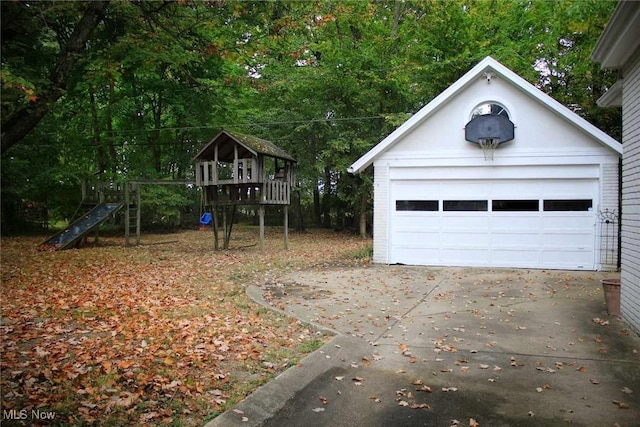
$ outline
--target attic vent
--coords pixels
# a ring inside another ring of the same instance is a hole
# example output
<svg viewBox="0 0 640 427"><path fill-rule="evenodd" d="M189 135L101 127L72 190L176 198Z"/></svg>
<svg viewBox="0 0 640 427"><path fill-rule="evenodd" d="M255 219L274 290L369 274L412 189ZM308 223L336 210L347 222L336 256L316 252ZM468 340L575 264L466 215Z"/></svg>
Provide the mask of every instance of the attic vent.
<svg viewBox="0 0 640 427"><path fill-rule="evenodd" d="M485 115L499 115L507 118L508 119L510 118L509 114L505 107L497 103L491 102L484 102L475 107L472 112L471 117L472 119L478 116Z"/></svg>

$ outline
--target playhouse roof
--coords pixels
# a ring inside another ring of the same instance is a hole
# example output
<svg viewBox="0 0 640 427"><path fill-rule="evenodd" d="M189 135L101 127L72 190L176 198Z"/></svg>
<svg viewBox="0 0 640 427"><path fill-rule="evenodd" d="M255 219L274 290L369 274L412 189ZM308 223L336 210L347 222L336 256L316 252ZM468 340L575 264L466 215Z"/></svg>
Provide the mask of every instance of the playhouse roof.
<svg viewBox="0 0 640 427"><path fill-rule="evenodd" d="M581 130L605 146L610 148L619 154L622 154L622 144L566 107L525 80L488 55L468 72L425 106L349 167L348 172L357 173L361 172L374 162L377 157L428 118L451 98L465 89L479 78L484 78L488 72L501 77L529 96L534 100L544 105L555 114Z"/></svg>
<svg viewBox="0 0 640 427"><path fill-rule="evenodd" d="M215 145L219 145L218 152L218 158L220 161L231 162L234 160L234 145L238 146L238 157L245 158L250 155L253 156L260 154L276 158L297 162L294 158L284 150L269 141L253 136L230 131L223 129L193 157L196 159L202 159L213 160L214 156L214 149Z"/></svg>

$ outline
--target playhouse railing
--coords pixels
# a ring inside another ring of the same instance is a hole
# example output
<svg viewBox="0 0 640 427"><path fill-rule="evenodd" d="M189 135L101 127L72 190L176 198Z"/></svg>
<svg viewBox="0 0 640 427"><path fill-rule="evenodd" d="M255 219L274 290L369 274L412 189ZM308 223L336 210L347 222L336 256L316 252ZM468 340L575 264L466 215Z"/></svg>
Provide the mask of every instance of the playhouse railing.
<svg viewBox="0 0 640 427"><path fill-rule="evenodd" d="M223 167L215 161L198 161L196 164L196 186L202 186L228 184L245 184L258 183L262 182L261 173L259 173L257 163L255 159L249 158L247 159L237 159L233 164L229 163L227 167ZM230 176L229 178L223 178L218 175L223 173Z"/></svg>
<svg viewBox="0 0 640 427"><path fill-rule="evenodd" d="M267 204L290 204L290 187L288 182L275 180L270 180L264 183L263 182L262 197L262 203Z"/></svg>

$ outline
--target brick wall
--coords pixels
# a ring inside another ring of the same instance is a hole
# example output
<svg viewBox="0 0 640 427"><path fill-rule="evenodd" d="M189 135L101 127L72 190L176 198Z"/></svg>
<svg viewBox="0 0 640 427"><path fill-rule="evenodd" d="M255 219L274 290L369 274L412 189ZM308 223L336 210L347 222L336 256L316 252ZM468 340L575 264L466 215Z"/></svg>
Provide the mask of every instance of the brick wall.
<svg viewBox="0 0 640 427"><path fill-rule="evenodd" d="M373 232L374 249L373 250L373 262L378 263L388 263L388 226L389 222L388 213L389 181L389 169L387 165L374 164L374 197Z"/></svg>

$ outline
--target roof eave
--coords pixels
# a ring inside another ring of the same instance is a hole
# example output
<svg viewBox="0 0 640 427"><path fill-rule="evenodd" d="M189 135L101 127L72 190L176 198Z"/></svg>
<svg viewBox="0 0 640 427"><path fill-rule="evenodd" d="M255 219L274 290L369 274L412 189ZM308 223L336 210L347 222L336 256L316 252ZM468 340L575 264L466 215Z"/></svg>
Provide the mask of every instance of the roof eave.
<svg viewBox="0 0 640 427"><path fill-rule="evenodd" d="M221 134L225 132L224 128L223 130L219 131L212 139L199 150L197 154L192 157L192 160L195 160L199 158L209 147Z"/></svg>
<svg viewBox="0 0 640 427"><path fill-rule="evenodd" d="M537 88L515 73L502 65L498 63L498 67L493 70L512 82L521 90L528 94L534 99L546 106L559 116L583 131L604 145L615 151L618 155L622 155L622 144L603 131L562 104L553 98Z"/></svg>
<svg viewBox="0 0 640 427"><path fill-rule="evenodd" d="M602 68L607 69L619 69L625 64L640 45L640 2L634 1L620 1L617 6L598 41L591 55L592 60L601 64Z"/></svg>
<svg viewBox="0 0 640 427"><path fill-rule="evenodd" d="M493 64L500 64L489 56L487 56L464 75L436 97L378 144L349 167L347 172L354 173L360 173L373 163L376 157L387 149L401 137L427 118L436 110L448 99L463 89L484 72L488 68L493 68Z"/></svg>
<svg viewBox="0 0 640 427"><path fill-rule="evenodd" d="M623 85L622 80L618 80L596 101L598 106L603 107L622 107L622 95Z"/></svg>

